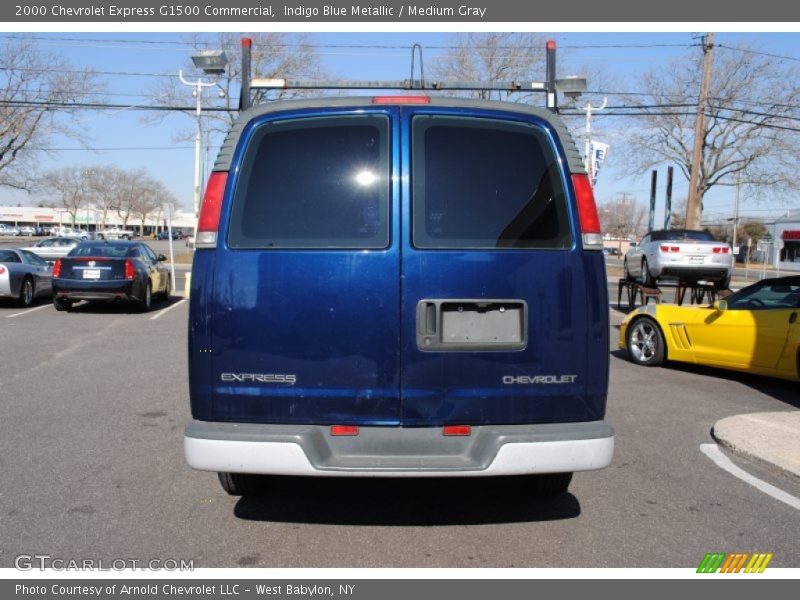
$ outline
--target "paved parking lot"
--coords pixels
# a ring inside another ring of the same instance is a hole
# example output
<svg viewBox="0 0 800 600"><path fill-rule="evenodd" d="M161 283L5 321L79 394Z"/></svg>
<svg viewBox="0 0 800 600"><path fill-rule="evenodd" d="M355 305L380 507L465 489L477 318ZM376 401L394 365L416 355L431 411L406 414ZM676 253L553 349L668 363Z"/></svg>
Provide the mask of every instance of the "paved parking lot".
<svg viewBox="0 0 800 600"><path fill-rule="evenodd" d="M647 369L630 364L614 351L621 313L612 310L611 384L608 417L618 432L614 463L604 471L576 475L568 495L552 500L531 499L512 480L427 481L279 480L269 495L239 499L225 495L213 474L190 471L182 461L182 429L189 417L186 372L187 302L175 297L146 314L130 313L122 306L77 307L73 313L57 313L47 301L25 311L9 304L0 304L0 513L4 529L0 541L0 567L12 566L15 555L41 553L66 559L194 559L195 566L342 567L481 567L606 566L695 567L708 551L774 552L773 566L797 566L799 512L722 471L699 451L699 446L713 441L708 432L718 419L738 413L787 410L800 407L795 385L688 366ZM799 483L735 458L744 469L800 498Z"/></svg>

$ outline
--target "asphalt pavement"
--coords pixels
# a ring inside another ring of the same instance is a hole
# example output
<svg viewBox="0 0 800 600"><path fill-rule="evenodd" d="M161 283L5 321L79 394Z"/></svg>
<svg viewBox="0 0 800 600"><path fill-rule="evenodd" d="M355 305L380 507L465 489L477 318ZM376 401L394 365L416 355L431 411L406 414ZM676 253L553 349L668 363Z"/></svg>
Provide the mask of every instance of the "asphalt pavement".
<svg viewBox="0 0 800 600"><path fill-rule="evenodd" d="M0 473L0 510L4 535L0 537L0 567L12 566L16 555L40 553L67 559L187 559L203 567L696 567L708 551L774 552L771 567L799 566L798 508L767 492L777 489L791 498L800 498L799 480L717 444L712 432L728 417L759 413L789 413L799 407L796 384L687 365L650 369L631 364L616 349L617 326L624 313L611 308L611 375L607 418L616 428L616 449L613 464L603 471L576 474L568 494L554 499L534 499L514 480L365 481L361 480L277 479L266 495L240 498L226 496L213 473L191 471L182 458L182 432L189 417L186 364L187 302L176 296L147 314L128 312L124 306L78 306L73 313L56 313L45 300L28 310L0 304ZM767 487L738 478L706 453L710 447Z"/></svg>

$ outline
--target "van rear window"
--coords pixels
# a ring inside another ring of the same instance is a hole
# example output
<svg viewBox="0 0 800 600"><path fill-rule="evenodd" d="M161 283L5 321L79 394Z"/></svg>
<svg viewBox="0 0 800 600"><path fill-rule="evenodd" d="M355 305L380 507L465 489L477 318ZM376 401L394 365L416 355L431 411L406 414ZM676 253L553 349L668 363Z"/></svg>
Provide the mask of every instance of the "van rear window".
<svg viewBox="0 0 800 600"><path fill-rule="evenodd" d="M534 125L490 119L437 116L417 116L412 120L413 236L414 246L422 248L569 248L572 244L567 207L559 165L545 133Z"/></svg>
<svg viewBox="0 0 800 600"><path fill-rule="evenodd" d="M301 248L305 249L326 248L356 249L385 248L389 243L389 188L390 184L389 119L382 115L358 115L299 119L266 123L255 131L247 147L236 188L228 235L228 246L235 248Z"/></svg>

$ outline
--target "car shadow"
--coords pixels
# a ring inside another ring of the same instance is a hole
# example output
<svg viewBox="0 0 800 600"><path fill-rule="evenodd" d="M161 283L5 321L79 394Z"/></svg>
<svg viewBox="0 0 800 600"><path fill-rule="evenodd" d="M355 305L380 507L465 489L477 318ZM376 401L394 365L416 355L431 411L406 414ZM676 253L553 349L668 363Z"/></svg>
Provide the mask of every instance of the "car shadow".
<svg viewBox="0 0 800 600"><path fill-rule="evenodd" d="M800 398L796 382L736 371L732 371L687 363L668 362L665 368L741 383L752 389L796 408L800 408ZM626 354L622 351L621 358L626 358Z"/></svg>
<svg viewBox="0 0 800 600"><path fill-rule="evenodd" d="M412 479L274 477L269 479L265 493L240 497L234 508L234 515L242 520L340 525L413 526L474 525L525 522L541 522L577 518L581 512L577 498L569 493L550 498L534 496L519 478L512 477Z"/></svg>
<svg viewBox="0 0 800 600"><path fill-rule="evenodd" d="M0 310L9 309L16 311L22 311L51 303L53 299L49 296L39 296L41 297L34 298L32 303L29 307L25 307L20 304L18 300L11 298L0 298Z"/></svg>
<svg viewBox="0 0 800 600"><path fill-rule="evenodd" d="M154 313L158 311L169 307L181 301L184 297L172 295L168 300L153 300L149 313L142 313L136 302L120 301L82 301L72 306L69 312L76 314L145 314Z"/></svg>

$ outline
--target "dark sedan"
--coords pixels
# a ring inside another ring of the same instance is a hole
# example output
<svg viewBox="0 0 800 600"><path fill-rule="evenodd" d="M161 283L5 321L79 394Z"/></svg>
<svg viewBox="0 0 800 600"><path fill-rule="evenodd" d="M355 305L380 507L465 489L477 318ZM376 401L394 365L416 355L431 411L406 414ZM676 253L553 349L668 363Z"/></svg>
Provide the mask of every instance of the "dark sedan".
<svg viewBox="0 0 800 600"><path fill-rule="evenodd" d="M75 301L83 300L96 301L126 301L135 302L143 312L149 310L154 297L169 298L171 290L170 274L164 262L165 257L154 253L148 245L138 242L105 240L84 242L75 247L67 256L56 261L53 270L53 291L55 308L60 311L69 310Z"/></svg>
<svg viewBox="0 0 800 600"><path fill-rule="evenodd" d="M161 240L169 240L169 233L167 230L163 230L156 235L156 239ZM184 239L185 235L180 231L172 230L172 240L180 240Z"/></svg>

